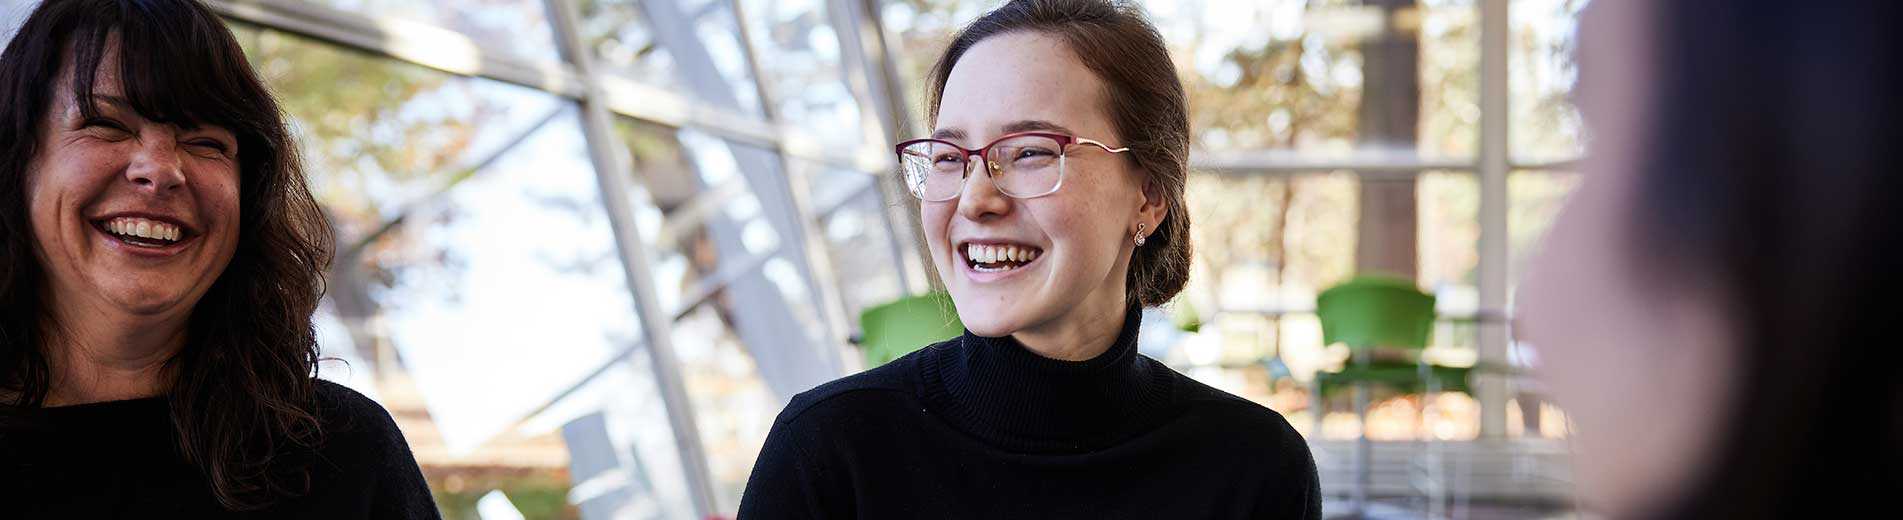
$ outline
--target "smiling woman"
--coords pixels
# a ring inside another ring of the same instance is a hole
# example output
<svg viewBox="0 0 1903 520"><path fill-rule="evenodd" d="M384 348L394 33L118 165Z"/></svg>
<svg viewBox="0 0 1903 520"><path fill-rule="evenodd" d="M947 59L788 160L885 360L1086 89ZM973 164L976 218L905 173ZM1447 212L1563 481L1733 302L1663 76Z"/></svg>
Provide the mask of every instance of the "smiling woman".
<svg viewBox="0 0 1903 520"><path fill-rule="evenodd" d="M314 378L317 356L311 322L330 257L330 229L310 194L276 103L250 69L233 37L211 11L193 0L76 0L41 4L0 59L0 252L0 478L10 513L28 517L180 516L206 519L256 511L278 518L432 518L437 516L417 466L386 411L359 394Z"/></svg>
<svg viewBox="0 0 1903 520"><path fill-rule="evenodd" d="M895 146L903 184L922 202L920 218L933 261L967 329L963 336L801 394L779 415L741 501L741 518L1320 518L1315 462L1302 439L1277 412L1194 381L1136 352L1141 309L1165 304L1182 289L1189 273L1189 218L1184 201L1189 135L1184 89L1158 31L1130 3L1101 0L1015 0L976 19L954 38L930 77L933 134Z"/></svg>

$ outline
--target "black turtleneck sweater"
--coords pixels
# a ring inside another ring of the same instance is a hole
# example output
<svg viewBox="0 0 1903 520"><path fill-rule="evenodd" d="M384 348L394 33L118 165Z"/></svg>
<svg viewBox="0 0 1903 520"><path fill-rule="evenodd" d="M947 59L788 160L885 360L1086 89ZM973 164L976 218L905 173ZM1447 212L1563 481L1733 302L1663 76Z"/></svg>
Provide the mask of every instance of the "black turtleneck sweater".
<svg viewBox="0 0 1903 520"><path fill-rule="evenodd" d="M203 472L180 456L166 397L156 397L41 409L28 423L0 431L0 506L0 518L17 519L125 518L440 519L426 483L402 435L387 412L375 402L343 386L321 380L317 382L319 419L325 430L325 442L314 452L299 451L275 454L310 461L312 487L308 494L279 502L265 509L240 513L225 510L216 501Z"/></svg>
<svg viewBox="0 0 1903 520"><path fill-rule="evenodd" d="M796 396L778 417L754 468L740 505L740 520L809 519L983 518L1192 519L1321 518L1316 466L1304 441L1277 412L1201 384L1137 353L1138 309L1130 310L1114 346L1094 359L1074 363L1040 357L1010 338L986 338L970 334L931 346L880 367L835 381Z"/></svg>

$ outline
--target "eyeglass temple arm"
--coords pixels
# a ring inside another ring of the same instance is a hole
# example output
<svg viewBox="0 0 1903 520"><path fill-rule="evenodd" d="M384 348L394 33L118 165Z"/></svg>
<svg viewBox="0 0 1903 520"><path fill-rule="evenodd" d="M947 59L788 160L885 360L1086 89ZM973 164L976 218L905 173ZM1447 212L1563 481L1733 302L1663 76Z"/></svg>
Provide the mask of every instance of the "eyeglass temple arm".
<svg viewBox="0 0 1903 520"><path fill-rule="evenodd" d="M1110 153L1121 153L1129 151L1129 147L1113 148L1101 142L1087 138L1077 137L1073 137L1076 143L1094 145L1101 148Z"/></svg>

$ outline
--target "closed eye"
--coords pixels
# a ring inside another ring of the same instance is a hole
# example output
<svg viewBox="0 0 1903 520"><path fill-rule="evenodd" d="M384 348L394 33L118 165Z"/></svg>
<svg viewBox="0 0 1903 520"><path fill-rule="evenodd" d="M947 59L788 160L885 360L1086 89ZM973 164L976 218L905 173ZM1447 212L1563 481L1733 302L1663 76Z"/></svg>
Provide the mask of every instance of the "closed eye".
<svg viewBox="0 0 1903 520"><path fill-rule="evenodd" d="M1049 150L1038 148L1027 147L1019 149L1016 157L1021 159L1023 158L1046 157L1054 155L1056 154Z"/></svg>
<svg viewBox="0 0 1903 520"><path fill-rule="evenodd" d="M225 143L216 140L204 139L189 142L188 144L199 149L214 152L220 155L228 154L229 148Z"/></svg>
<svg viewBox="0 0 1903 520"><path fill-rule="evenodd" d="M82 122L82 128L94 128L116 133L121 134L128 134L131 132L123 125L116 121L105 118L92 118Z"/></svg>

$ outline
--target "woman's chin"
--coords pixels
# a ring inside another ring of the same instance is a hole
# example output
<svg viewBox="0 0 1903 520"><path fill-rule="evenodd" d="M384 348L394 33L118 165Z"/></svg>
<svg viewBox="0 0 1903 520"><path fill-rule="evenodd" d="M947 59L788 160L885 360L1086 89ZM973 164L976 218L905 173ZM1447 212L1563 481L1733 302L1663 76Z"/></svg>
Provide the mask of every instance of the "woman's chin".
<svg viewBox="0 0 1903 520"><path fill-rule="evenodd" d="M163 314L181 307L190 308L196 299L189 287L181 287L171 284L116 280L96 288L97 293L122 312L131 315L150 315Z"/></svg>
<svg viewBox="0 0 1903 520"><path fill-rule="evenodd" d="M959 306L959 313L960 320L965 328L973 334L984 337L1002 337L1014 333L1022 327L1016 318L1009 310L999 306L987 306L981 309L971 309L965 306Z"/></svg>
<svg viewBox="0 0 1903 520"><path fill-rule="evenodd" d="M1000 337L1007 336L1015 332L1015 329L1007 325L1000 323L987 323L974 326L973 322L965 322L965 328L975 335L983 337Z"/></svg>

